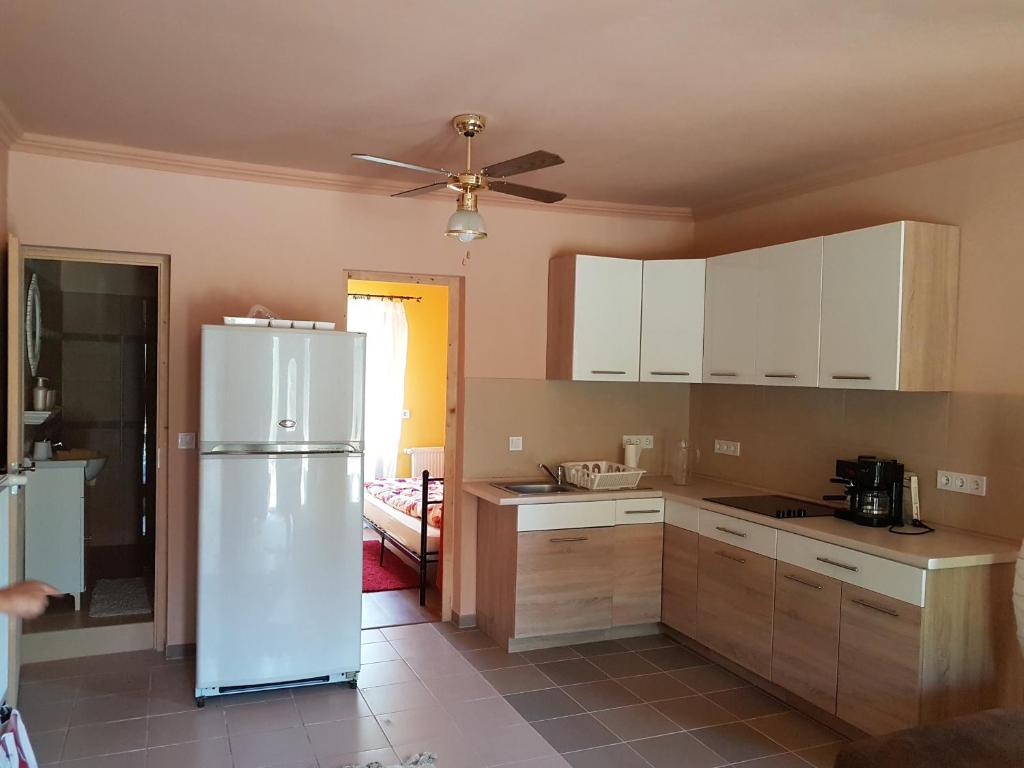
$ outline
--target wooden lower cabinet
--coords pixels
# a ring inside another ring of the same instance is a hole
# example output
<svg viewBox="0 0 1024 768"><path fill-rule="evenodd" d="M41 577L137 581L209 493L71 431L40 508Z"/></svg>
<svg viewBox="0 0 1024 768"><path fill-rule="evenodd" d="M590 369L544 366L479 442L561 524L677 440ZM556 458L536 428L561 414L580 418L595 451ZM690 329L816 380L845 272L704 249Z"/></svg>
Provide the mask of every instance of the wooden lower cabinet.
<svg viewBox="0 0 1024 768"><path fill-rule="evenodd" d="M841 610L836 714L841 719L871 734L880 734L918 725L920 719L922 622L922 608L848 584L843 584Z"/></svg>
<svg viewBox="0 0 1024 768"><path fill-rule="evenodd" d="M766 679L771 675L774 593L776 560L705 537L699 536L697 640Z"/></svg>
<svg viewBox="0 0 1024 768"><path fill-rule="evenodd" d="M776 570L771 676L771 681L834 715L836 710L842 583L837 580L779 561Z"/></svg>
<svg viewBox="0 0 1024 768"><path fill-rule="evenodd" d="M517 549L514 636L518 638L533 637L607 628L611 625L615 546L615 527L602 527L518 533Z"/></svg>
<svg viewBox="0 0 1024 768"><path fill-rule="evenodd" d="M612 626L621 626L659 622L661 617L662 585L663 523L650 523L619 525L614 527L614 577L612 593Z"/></svg>
<svg viewBox="0 0 1024 768"><path fill-rule="evenodd" d="M666 524L664 528L664 549L662 579L662 601L661 610L663 623L676 630L692 637L696 637L697 617L698 545L698 533L674 525Z"/></svg>

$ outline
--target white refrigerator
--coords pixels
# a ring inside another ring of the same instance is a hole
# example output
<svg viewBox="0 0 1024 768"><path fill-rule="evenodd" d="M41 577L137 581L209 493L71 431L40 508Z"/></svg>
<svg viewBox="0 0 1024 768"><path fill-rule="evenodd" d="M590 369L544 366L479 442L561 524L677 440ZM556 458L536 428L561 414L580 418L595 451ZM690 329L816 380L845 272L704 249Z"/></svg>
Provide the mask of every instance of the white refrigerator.
<svg viewBox="0 0 1024 768"><path fill-rule="evenodd" d="M360 665L362 552L361 533L364 422L365 334L235 326L202 327L198 597L196 703L202 707L207 697L270 688L347 681L354 686Z"/></svg>

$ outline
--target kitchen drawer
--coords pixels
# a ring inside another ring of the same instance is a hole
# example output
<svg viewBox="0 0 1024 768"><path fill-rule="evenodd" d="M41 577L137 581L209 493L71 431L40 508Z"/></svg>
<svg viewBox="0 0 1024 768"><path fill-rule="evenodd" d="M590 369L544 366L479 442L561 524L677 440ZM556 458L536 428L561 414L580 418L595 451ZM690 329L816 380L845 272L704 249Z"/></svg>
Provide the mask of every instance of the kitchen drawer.
<svg viewBox="0 0 1024 768"><path fill-rule="evenodd" d="M779 532L777 559L920 607L924 606L925 595L926 571L911 566L828 543L786 532Z"/></svg>
<svg viewBox="0 0 1024 768"><path fill-rule="evenodd" d="M562 502L542 504L526 504L518 506L517 530L521 532L554 530L572 528L584 528L614 526L616 521L616 501L587 501L585 502Z"/></svg>
<svg viewBox="0 0 1024 768"><path fill-rule="evenodd" d="M670 499L664 499L665 511L665 522L670 525L688 530L695 533L699 532L699 520L700 508Z"/></svg>
<svg viewBox="0 0 1024 768"><path fill-rule="evenodd" d="M518 533L515 602L514 636L518 638L540 636L609 628L611 624L615 545L614 528L570 529Z"/></svg>
<svg viewBox="0 0 1024 768"><path fill-rule="evenodd" d="M664 500L660 498L648 498L644 499L628 499L615 501L615 525L633 524L662 523L664 519Z"/></svg>
<svg viewBox="0 0 1024 768"><path fill-rule="evenodd" d="M776 543L778 531L773 528L701 508L699 515L699 534L773 559L776 555Z"/></svg>

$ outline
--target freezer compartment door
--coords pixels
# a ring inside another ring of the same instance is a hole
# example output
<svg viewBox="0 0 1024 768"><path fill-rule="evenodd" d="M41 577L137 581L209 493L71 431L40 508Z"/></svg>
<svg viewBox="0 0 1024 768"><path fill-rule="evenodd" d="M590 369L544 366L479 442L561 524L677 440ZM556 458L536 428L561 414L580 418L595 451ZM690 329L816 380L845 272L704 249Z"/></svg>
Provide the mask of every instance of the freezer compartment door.
<svg viewBox="0 0 1024 768"><path fill-rule="evenodd" d="M336 332L303 332L262 328L207 326L202 330L202 385L200 439L204 450L215 444L302 443L361 444L363 436L365 357L365 335Z"/></svg>
<svg viewBox="0 0 1024 768"><path fill-rule="evenodd" d="M358 670L360 661L362 562L361 523L362 493L362 456L203 456L200 463L199 569L197 645L197 688L268 684Z"/></svg>

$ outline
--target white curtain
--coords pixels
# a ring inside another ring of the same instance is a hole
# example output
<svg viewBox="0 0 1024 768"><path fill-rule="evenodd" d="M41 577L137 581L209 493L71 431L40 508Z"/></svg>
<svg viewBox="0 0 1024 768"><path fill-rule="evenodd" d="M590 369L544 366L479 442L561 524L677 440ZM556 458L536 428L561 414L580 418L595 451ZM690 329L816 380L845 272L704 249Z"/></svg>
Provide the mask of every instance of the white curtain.
<svg viewBox="0 0 1024 768"><path fill-rule="evenodd" d="M365 428L365 475L367 479L395 477L397 472L397 459L401 434L408 338L408 328L404 306L399 301L348 298L348 330L367 333Z"/></svg>

